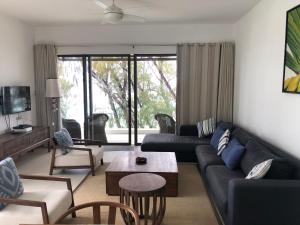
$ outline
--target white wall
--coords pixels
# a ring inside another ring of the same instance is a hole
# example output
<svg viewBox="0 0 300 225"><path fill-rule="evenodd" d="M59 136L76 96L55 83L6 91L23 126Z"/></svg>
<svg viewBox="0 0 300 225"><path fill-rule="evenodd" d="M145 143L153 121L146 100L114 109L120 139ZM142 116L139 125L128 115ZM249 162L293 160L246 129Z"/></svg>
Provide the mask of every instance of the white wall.
<svg viewBox="0 0 300 225"><path fill-rule="evenodd" d="M78 25L43 27L37 27L35 30L35 43L47 43L51 42L57 45L68 46L64 48L59 48L59 53L98 53L102 54L113 53L132 53L133 50L123 44L152 44L157 45L168 44L174 44L184 42L206 42L229 41L234 41L234 26L232 25L220 24L222 25L214 24L203 25L198 24L162 25L150 25L142 24L140 25L92 25L86 26L82 25ZM158 49L153 46L145 46L134 49L134 52L137 53L145 52L150 53L154 52L167 53L171 53L175 52L175 47L166 47L160 46ZM77 45L77 49L73 47Z"/></svg>
<svg viewBox="0 0 300 225"><path fill-rule="evenodd" d="M0 14L0 26L1 30L0 41L0 86L11 86L15 85L26 86L30 86L31 90L32 110L31 112L21 113L26 123L35 123L35 111L34 88L34 74L33 51L34 36L33 35L33 29L19 21L9 17ZM6 127L4 118L0 112L0 133L4 132ZM16 116L11 116L11 124L13 127L16 123Z"/></svg>
<svg viewBox="0 0 300 225"><path fill-rule="evenodd" d="M284 61L286 11L300 3L300 0L262 0L259 4L254 7L250 12L237 23L237 38L236 71L235 86L234 117L235 123L244 127L268 141L300 158L300 115L300 95L288 94L282 93L283 67Z"/></svg>

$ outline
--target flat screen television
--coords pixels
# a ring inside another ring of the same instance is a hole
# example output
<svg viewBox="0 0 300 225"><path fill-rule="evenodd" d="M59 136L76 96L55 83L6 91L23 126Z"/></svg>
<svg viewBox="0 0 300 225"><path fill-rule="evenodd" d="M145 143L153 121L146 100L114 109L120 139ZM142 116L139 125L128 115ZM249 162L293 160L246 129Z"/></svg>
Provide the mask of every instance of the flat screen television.
<svg viewBox="0 0 300 225"><path fill-rule="evenodd" d="M2 111L2 115L13 114L28 111L32 110L31 109L30 88L29 86L5 86L1 88Z"/></svg>

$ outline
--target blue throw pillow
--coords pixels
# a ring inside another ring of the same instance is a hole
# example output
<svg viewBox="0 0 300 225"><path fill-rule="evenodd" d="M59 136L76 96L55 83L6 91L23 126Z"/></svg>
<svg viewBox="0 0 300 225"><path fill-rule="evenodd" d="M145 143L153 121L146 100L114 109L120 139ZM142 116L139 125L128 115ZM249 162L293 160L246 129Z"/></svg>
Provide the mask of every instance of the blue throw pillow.
<svg viewBox="0 0 300 225"><path fill-rule="evenodd" d="M23 185L21 181L15 165L13 159L9 157L1 161L0 162L0 197L5 198L16 198L22 195L24 190ZM0 210L2 210L6 205L7 204L0 203Z"/></svg>
<svg viewBox="0 0 300 225"><path fill-rule="evenodd" d="M72 138L69 133L67 129L64 128L59 131L54 133L54 137L58 145L60 146L63 153L64 154L68 154L66 153L70 152L70 149L63 148L63 146L70 147L74 145Z"/></svg>
<svg viewBox="0 0 300 225"><path fill-rule="evenodd" d="M228 144L226 148L223 151L221 157L227 167L232 170L236 168L239 164L245 150L245 147L239 143L237 139L235 138L233 138Z"/></svg>
<svg viewBox="0 0 300 225"><path fill-rule="evenodd" d="M219 141L223 134L224 134L224 130L222 128L218 127L213 134L213 135L211 139L210 143L214 148L217 152L218 149Z"/></svg>

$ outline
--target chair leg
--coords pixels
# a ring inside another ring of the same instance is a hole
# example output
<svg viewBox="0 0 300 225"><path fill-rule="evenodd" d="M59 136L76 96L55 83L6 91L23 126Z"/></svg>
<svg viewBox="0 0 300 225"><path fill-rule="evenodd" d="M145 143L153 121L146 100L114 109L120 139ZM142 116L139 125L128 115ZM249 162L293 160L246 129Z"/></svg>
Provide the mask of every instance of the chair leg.
<svg viewBox="0 0 300 225"><path fill-rule="evenodd" d="M75 211L73 212L72 213L72 218L76 218L76 211ZM69 209L73 208L74 206L75 208L74 199Z"/></svg>
<svg viewBox="0 0 300 225"><path fill-rule="evenodd" d="M91 170L92 176L95 176L95 170L94 166L91 166Z"/></svg>
<svg viewBox="0 0 300 225"><path fill-rule="evenodd" d="M103 165L104 164L103 159L102 157L101 161L101 165Z"/></svg>
<svg viewBox="0 0 300 225"><path fill-rule="evenodd" d="M51 165L49 175L53 175L53 167Z"/></svg>

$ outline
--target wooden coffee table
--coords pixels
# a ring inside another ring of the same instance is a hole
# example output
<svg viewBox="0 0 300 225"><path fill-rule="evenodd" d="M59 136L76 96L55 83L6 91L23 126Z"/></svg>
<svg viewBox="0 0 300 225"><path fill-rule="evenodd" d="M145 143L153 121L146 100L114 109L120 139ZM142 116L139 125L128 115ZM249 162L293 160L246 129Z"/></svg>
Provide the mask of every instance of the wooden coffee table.
<svg viewBox="0 0 300 225"><path fill-rule="evenodd" d="M125 176L135 173L153 173L161 176L165 178L166 182L165 195L168 197L176 197L178 194L178 169L175 154L174 152L143 152L131 151L116 157L113 160L108 167L105 172L106 176L106 193L109 195L120 195L119 180ZM137 165L135 162L136 157L147 157L147 164L143 165Z"/></svg>

